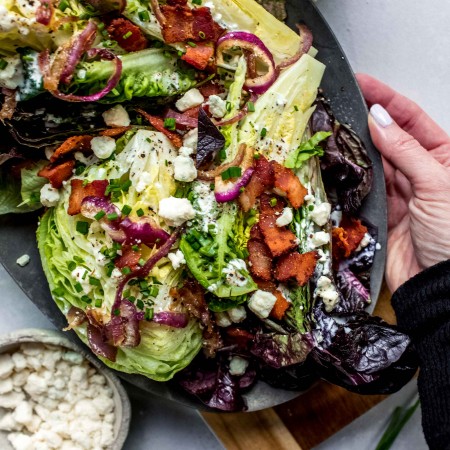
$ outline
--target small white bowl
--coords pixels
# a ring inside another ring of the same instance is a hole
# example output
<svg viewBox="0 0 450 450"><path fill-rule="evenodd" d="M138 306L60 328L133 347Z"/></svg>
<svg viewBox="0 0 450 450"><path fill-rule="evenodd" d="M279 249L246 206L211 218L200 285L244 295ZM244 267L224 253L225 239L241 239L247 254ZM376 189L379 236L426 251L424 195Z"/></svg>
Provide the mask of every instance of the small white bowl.
<svg viewBox="0 0 450 450"><path fill-rule="evenodd" d="M25 329L16 331L6 335L0 336L0 354L17 350L22 343L39 343L55 345L75 351L79 353L106 378L108 385L112 389L115 408L115 420L113 428L114 434L114 440L107 450L121 450L127 437L131 416L131 408L127 393L116 376L110 370L106 368L94 357L86 352L80 351L80 348L56 331L40 329ZM6 437L9 432L0 431L0 449L7 450L13 449Z"/></svg>

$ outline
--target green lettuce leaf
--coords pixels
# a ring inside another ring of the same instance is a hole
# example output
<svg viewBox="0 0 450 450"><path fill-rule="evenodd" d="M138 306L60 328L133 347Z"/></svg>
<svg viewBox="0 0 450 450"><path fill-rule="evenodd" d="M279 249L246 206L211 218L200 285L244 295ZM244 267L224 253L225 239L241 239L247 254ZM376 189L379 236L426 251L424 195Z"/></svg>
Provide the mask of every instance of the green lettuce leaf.
<svg viewBox="0 0 450 450"><path fill-rule="evenodd" d="M285 166L289 168L296 169L300 168L307 160L314 156L322 157L324 153L324 149L319 144L329 137L333 133L329 132L317 132L307 141L303 143L295 150L290 153L286 159Z"/></svg>
<svg viewBox="0 0 450 450"><path fill-rule="evenodd" d="M38 176L38 173L42 168L48 164L48 161L40 161L29 167L21 169L21 195L22 201L21 206L26 205L30 208L38 209L42 206L40 202L40 191L43 186L48 183L48 179Z"/></svg>

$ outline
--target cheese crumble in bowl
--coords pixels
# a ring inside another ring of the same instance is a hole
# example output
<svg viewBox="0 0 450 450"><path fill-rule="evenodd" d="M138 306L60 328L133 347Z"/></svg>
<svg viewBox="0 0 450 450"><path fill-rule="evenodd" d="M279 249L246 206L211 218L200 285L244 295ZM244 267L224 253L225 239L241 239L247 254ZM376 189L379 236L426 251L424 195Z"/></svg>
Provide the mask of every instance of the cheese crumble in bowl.
<svg viewBox="0 0 450 450"><path fill-rule="evenodd" d="M0 449L16 449L24 450L45 449L72 450L121 450L127 435L130 418L130 406L127 394L117 378L94 358L80 353L77 346L56 332L47 330L23 330L0 337Z"/></svg>

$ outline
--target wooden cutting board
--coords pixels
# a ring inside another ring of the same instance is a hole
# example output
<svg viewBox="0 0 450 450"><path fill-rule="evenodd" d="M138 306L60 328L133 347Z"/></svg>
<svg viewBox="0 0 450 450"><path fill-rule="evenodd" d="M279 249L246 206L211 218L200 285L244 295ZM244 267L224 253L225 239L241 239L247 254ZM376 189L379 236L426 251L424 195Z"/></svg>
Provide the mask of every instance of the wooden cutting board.
<svg viewBox="0 0 450 450"><path fill-rule="evenodd" d="M227 449L236 450L308 450L322 442L384 399L384 395L364 396L351 393L342 388L323 382L319 382L305 394L289 402L271 409L249 413L216 414L212 413L203 413L203 417L217 435ZM395 323L395 315L390 303L391 294L384 284L374 313L390 323Z"/></svg>

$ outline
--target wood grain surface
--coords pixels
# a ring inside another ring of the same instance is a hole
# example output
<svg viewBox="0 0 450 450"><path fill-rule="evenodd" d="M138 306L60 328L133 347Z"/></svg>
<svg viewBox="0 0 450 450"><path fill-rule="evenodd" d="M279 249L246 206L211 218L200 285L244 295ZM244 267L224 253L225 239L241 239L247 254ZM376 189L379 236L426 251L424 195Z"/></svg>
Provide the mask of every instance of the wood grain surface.
<svg viewBox="0 0 450 450"><path fill-rule="evenodd" d="M228 450L309 450L335 433L384 399L383 395L369 396L363 396L351 393L342 388L323 382L319 382L306 393L291 401L275 408L249 413L220 414L210 413L203 413L203 417ZM390 293L384 284L374 314L380 316L390 323L395 323L395 315L390 304Z"/></svg>

